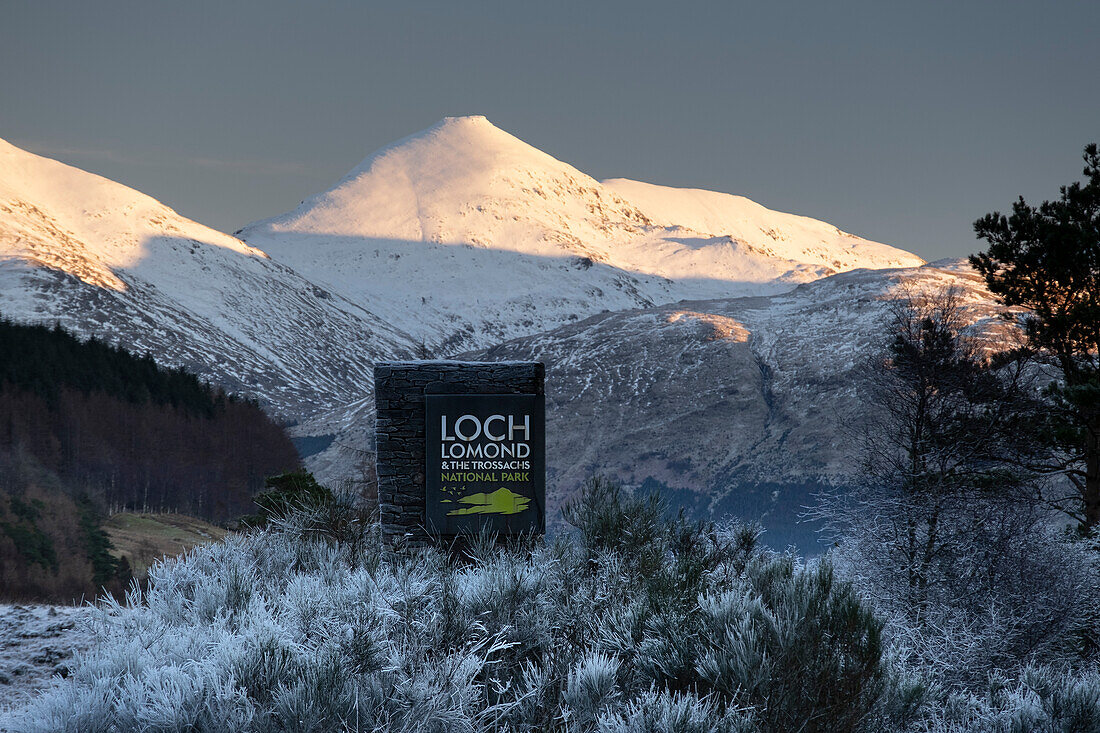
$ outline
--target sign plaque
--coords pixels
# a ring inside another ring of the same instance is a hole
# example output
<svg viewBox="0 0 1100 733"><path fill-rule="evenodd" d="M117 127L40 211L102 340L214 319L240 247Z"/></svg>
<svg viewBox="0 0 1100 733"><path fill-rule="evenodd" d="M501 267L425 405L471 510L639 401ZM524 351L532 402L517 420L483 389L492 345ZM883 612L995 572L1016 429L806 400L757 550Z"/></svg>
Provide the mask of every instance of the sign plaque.
<svg viewBox="0 0 1100 733"><path fill-rule="evenodd" d="M445 536L476 534L484 530L501 534L542 533L545 527L545 469L544 396L532 394L427 394L425 398L425 519L429 532Z"/></svg>

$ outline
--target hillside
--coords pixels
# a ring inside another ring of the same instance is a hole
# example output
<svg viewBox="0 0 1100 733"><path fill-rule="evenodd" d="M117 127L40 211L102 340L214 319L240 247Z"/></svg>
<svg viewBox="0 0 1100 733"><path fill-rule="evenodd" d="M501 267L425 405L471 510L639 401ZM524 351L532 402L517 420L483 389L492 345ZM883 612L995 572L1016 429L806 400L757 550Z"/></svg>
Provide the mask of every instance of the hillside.
<svg viewBox="0 0 1100 733"><path fill-rule="evenodd" d="M764 519L768 542L781 547L792 541L805 549L814 541L812 531L796 519L815 491L854 480L859 472L859 441L853 439L868 418L862 385L865 365L880 342L890 303L910 293L954 287L961 291L966 315L978 330L995 333L1004 326L997 307L978 276L963 261L946 261L915 268L855 271L829 277L776 296L694 301L597 315L581 322L456 357L473 360L537 360L546 363L547 405L548 517L557 517L557 509L591 475L604 472L635 486L660 490L671 501L701 516L735 515ZM349 471L357 458L346 446L371 446L372 406L364 405L327 416L317 424L338 434L331 447L309 460L324 475Z"/></svg>
<svg viewBox="0 0 1100 733"><path fill-rule="evenodd" d="M0 321L0 596L10 599L34 598L67 601L93 595L102 585L118 592L128 580L131 570L110 556L111 546L100 524L107 509L174 509L221 522L252 510L252 498L267 477L296 467L300 459L288 437L257 405L228 396L181 370L165 370L149 358L139 358L97 341L82 342L59 329L22 326Z"/></svg>

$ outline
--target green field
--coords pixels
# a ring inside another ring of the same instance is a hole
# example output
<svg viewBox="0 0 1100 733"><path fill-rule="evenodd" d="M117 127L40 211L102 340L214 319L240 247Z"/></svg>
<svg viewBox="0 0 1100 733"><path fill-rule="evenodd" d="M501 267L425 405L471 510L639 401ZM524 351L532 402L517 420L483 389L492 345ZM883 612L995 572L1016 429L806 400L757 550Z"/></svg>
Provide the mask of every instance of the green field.
<svg viewBox="0 0 1100 733"><path fill-rule="evenodd" d="M150 566L158 559L179 555L196 546L220 540L225 536L227 530L199 519L185 515L172 513L160 514L119 513L108 518L103 527L114 546L113 555L119 558L126 557L135 578L144 579Z"/></svg>

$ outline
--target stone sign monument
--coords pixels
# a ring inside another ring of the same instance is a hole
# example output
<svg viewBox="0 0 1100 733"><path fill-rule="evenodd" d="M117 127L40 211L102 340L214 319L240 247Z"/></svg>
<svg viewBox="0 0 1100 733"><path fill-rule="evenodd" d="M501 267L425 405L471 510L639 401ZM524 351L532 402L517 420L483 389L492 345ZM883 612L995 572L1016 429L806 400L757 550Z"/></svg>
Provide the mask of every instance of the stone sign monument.
<svg viewBox="0 0 1100 733"><path fill-rule="evenodd" d="M381 363L375 366L376 420L376 448L380 518L384 539L390 544L399 541L415 544L487 531L505 535L545 531L544 365L533 362L503 362L418 361Z"/></svg>

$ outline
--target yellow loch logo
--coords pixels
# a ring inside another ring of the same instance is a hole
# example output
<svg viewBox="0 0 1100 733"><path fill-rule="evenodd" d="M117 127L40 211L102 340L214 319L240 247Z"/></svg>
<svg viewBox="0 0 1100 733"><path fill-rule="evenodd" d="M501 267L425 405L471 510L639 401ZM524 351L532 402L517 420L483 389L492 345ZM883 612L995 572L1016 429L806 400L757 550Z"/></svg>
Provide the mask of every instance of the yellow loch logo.
<svg viewBox="0 0 1100 733"><path fill-rule="evenodd" d="M491 493L475 493L459 498L456 503L468 505L448 512L448 516L479 514L498 514L507 515L519 513L527 509L531 499L522 495L515 493L505 487L501 488Z"/></svg>

